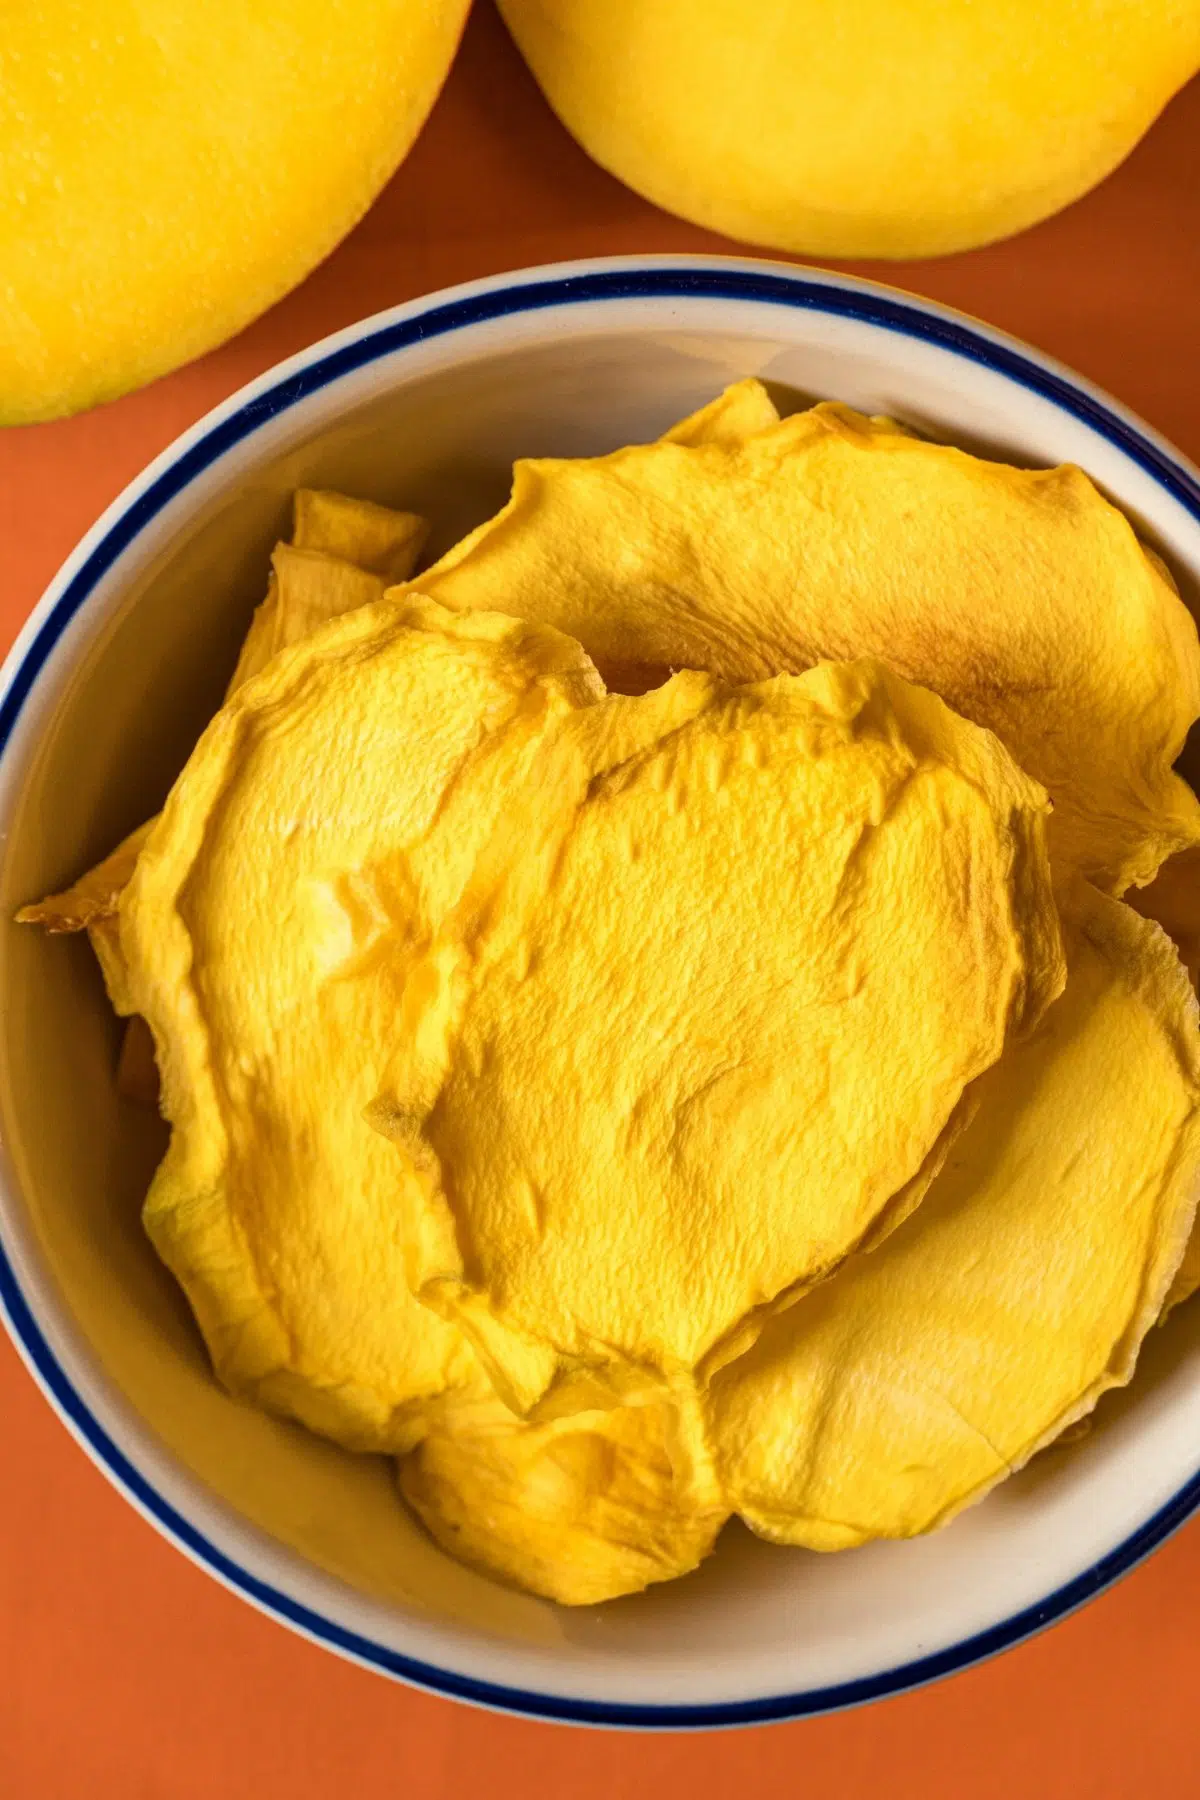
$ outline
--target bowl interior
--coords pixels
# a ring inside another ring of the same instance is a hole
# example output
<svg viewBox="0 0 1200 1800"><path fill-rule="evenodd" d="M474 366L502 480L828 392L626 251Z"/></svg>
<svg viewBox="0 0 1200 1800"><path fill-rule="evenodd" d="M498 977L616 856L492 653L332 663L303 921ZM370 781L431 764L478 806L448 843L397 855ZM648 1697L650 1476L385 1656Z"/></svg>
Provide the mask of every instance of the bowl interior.
<svg viewBox="0 0 1200 1800"><path fill-rule="evenodd" d="M12 1260L54 1351L92 1410L161 1494L228 1556L340 1628L419 1661L544 1694L643 1704L719 1704L858 1681L986 1631L1088 1569L1171 1499L1200 1463L1200 1309L1184 1309L1150 1344L1134 1389L1103 1404L1088 1438L1045 1456L983 1504L931 1539L826 1557L771 1548L730 1527L712 1561L689 1579L607 1607L572 1613L509 1591L447 1560L406 1516L383 1459L351 1456L227 1396L215 1384L184 1302L141 1235L139 1205L164 1140L160 1123L115 1098L116 1030L87 944L5 926L0 931L0 1132L10 1175L5 1232ZM439 550L503 501L517 455L595 452L653 436L740 374L763 374L788 410L816 395L892 413L936 436L1029 463L1078 460L1133 514L1192 596L1200 573L1200 525L1100 434L1002 376L891 332L773 306L669 308L631 302L460 335L419 355L384 359L365 382L330 389L224 459L144 529L93 590L38 679L0 769L0 916L73 877L157 807L219 697L297 484L326 485L428 513Z"/></svg>

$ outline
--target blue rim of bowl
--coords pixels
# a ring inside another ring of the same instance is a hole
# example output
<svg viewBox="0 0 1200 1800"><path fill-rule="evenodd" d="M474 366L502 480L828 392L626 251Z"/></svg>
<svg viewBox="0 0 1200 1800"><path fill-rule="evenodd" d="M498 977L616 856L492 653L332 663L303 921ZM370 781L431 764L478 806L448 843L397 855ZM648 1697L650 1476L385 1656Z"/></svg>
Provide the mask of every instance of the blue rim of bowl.
<svg viewBox="0 0 1200 1800"><path fill-rule="evenodd" d="M219 408L207 430L203 420L154 478L133 493L71 575L34 633L13 648L0 707L0 758L4 755L29 692L67 626L109 568L157 514L234 445L325 386L398 351L465 328L540 309L617 300L726 300L798 308L877 326L939 347L1015 382L1081 421L1151 476L1200 524L1200 481L1130 415L1061 367L997 332L926 301L855 279L730 260L614 262L520 273L404 306L308 352ZM942 1650L873 1674L826 1687L739 1701L673 1705L591 1700L508 1687L425 1663L338 1625L249 1572L212 1542L159 1493L110 1436L72 1383L35 1318L0 1241L0 1309L24 1358L55 1408L102 1469L171 1540L228 1586L293 1629L358 1663L435 1693L515 1714L583 1725L656 1729L706 1729L782 1721L851 1707L927 1684L1003 1652L1087 1603L1162 1544L1200 1505L1200 1470L1132 1534L1087 1569L1030 1607Z"/></svg>

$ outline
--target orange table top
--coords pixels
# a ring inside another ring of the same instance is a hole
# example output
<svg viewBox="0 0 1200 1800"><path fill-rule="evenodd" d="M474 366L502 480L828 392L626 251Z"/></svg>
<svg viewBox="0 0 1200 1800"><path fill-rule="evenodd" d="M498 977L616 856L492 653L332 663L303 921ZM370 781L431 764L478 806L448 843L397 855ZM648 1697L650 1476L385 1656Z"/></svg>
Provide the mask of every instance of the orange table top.
<svg viewBox="0 0 1200 1800"><path fill-rule="evenodd" d="M595 1733L492 1716L390 1684L306 1643L227 1593L145 1525L66 1436L4 1339L0 1351L5 1478L0 1483L0 1793L15 1800L265 1800L322 1800L343 1788L360 1799L448 1800L476 1792L614 1800L645 1793L698 1800L758 1790L897 1800L1119 1799L1200 1789L1195 1713L1200 1681L1200 1518L1115 1590L1039 1639L934 1688L831 1718L695 1737ZM554 121L489 6L478 6L443 98L410 158L360 227L302 287L231 344L146 390L75 420L0 433L0 634L6 647L62 558L105 505L176 434L249 378L316 338L383 307L463 279L572 256L659 251L734 252L743 248L660 213L593 166ZM1066 213L1006 244L931 263L854 267L978 315L1055 354L1114 393L1200 461L1200 81L1177 99L1121 171Z"/></svg>

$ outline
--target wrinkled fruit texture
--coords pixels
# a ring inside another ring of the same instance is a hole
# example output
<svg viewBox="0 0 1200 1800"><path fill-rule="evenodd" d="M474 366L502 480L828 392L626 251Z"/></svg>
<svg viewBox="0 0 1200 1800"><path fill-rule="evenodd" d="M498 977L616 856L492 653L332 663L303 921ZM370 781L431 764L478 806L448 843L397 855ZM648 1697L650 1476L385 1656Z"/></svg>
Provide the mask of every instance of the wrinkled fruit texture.
<svg viewBox="0 0 1200 1800"><path fill-rule="evenodd" d="M326 490L298 489L294 496L291 540L275 545L267 595L254 614L227 689L227 699L273 656L354 607L381 598L389 583L404 583L412 576L429 533L428 522L420 516ZM102 927L116 916L119 900L153 824L152 820L131 833L111 854L67 889L21 910L19 922L39 925L53 933ZM688 444L735 443L780 421L778 413L761 382L747 380L734 384L669 430L665 440Z"/></svg>
<svg viewBox="0 0 1200 1800"><path fill-rule="evenodd" d="M0 71L0 425L50 418L112 398L197 356L234 334L303 278L360 218L408 151L436 97L457 46L470 0L92 0L46 0L5 8Z"/></svg>
<svg viewBox="0 0 1200 1800"><path fill-rule="evenodd" d="M770 1324L750 1353L718 1376L709 1399L710 1427L726 1497L757 1531L775 1540L827 1550L928 1531L977 1498L1092 1408L1104 1389L1129 1381L1143 1335L1159 1315L1194 1217L1200 1159L1200 1039L1195 998L1171 945L1157 927L1081 883L1066 905L1068 976L1065 993L1036 1031L978 1084L978 1109L921 1208L870 1256L855 1259L803 1302Z"/></svg>
<svg viewBox="0 0 1200 1800"><path fill-rule="evenodd" d="M403 1308L400 1336L419 1342L416 1369L446 1367L452 1404L426 1403L419 1418L407 1400L390 1416L394 1396L351 1391L332 1401L338 1366L328 1381L286 1368L250 1386L257 1398L350 1446L394 1447L422 1435L422 1449L400 1460L403 1492L436 1538L455 1554L533 1591L571 1604L600 1600L687 1572L707 1551L729 1509L714 1502L711 1466L697 1434L696 1416L664 1401L630 1416L620 1408L578 1419L567 1441L551 1444L545 1431L532 1440L478 1378L468 1349L431 1311ZM275 547L268 597L256 612L229 689L230 696L275 653L382 592L382 579L406 579L428 532L423 519L331 493L300 489L295 496L292 542ZM117 916L120 898L155 821L149 821L68 891L27 909L21 916L52 931L88 929L117 1011L131 1011ZM733 436L772 423L779 416L758 383L742 383L673 428L690 442ZM130 1019L117 1073L118 1090L143 1105L158 1102L159 1086L153 1039L142 1017ZM244 1386L242 1367L223 1369L230 1386ZM482 1515L478 1498L486 1469L488 1504ZM219 1283L209 1297L219 1313L225 1291ZM570 1524L571 1556L560 1554Z"/></svg>
<svg viewBox="0 0 1200 1800"><path fill-rule="evenodd" d="M533 740L557 714L597 698L600 684L581 650L555 633L506 619L379 602L361 607L279 656L233 695L205 733L155 825L120 902L120 927L132 1005L153 1028L172 1140L147 1199L145 1222L157 1249L185 1288L225 1382L355 1445L401 1449L413 1436L412 1406L478 1379L462 1339L409 1295L409 1265L424 1227L408 1200L398 1157L362 1120L392 1044L409 960L456 896L505 789L493 784L475 806L454 804L471 762L501 759L514 780Z"/></svg>
<svg viewBox="0 0 1200 1800"><path fill-rule="evenodd" d="M520 461L509 504L420 577L420 590L456 610L511 605L580 639L602 671L692 667L743 682L833 659L875 656L997 735L1053 798L1052 852L1112 892L1149 881L1166 856L1200 840L1200 803L1171 768L1200 709L1200 650L1194 625L1161 564L1146 555L1129 524L1077 468L1025 471L915 439L890 424L827 403L731 441L638 446L596 459Z"/></svg>
<svg viewBox="0 0 1200 1800"><path fill-rule="evenodd" d="M522 1424L496 1399L472 1409L461 1407L449 1430L434 1426L398 1468L402 1494L445 1549L487 1572L568 1604L589 1604L687 1573L707 1555L729 1513L716 1480L696 1413L666 1400L577 1414L541 1425Z"/></svg>
<svg viewBox="0 0 1200 1800"><path fill-rule="evenodd" d="M500 10L550 104L594 160L664 209L739 239L796 252L841 257L917 257L943 254L1009 235L1056 211L1092 187L1124 158L1173 94L1200 65L1200 12L1192 0L987 0L986 4L949 4L942 0L665 0L499 0Z"/></svg>
<svg viewBox="0 0 1200 1800"><path fill-rule="evenodd" d="M1165 864L1152 884L1131 897L1132 903L1143 915L1160 923L1174 942L1194 988L1200 988L1200 852L1199 848L1181 853ZM1200 1232L1199 1228L1193 1235L1168 1297L1168 1311L1200 1289Z"/></svg>
<svg viewBox="0 0 1200 1800"><path fill-rule="evenodd" d="M315 998L307 952L353 947L361 966L318 976L333 987L422 954L410 889L390 886L396 858L384 882L324 911L329 934L305 932L329 880L298 881L289 919L296 955L268 951L269 981L283 980L277 1028L285 1069L268 1071L261 1133L245 1100L262 1068L234 1069L222 1105L186 1103L186 1130L208 1144L163 1170L155 1229L190 1292L225 1379L347 1444L401 1449L400 1484L410 1504L447 1550L502 1578L569 1604L596 1602L685 1572L704 1556L734 1506L766 1535L825 1546L928 1528L979 1494L1131 1370L1141 1332L1157 1309L1188 1218L1195 1171L1195 1016L1158 933L1058 872L1067 907L1068 987L1039 1025L972 1087L922 1174L936 1177L919 1212L903 1219L913 1191L884 1213L870 1256L853 1256L795 1307L770 1317L750 1354L712 1368L711 1384L590 1411L579 1368L560 1394L564 1415L524 1424L497 1397L460 1331L408 1297L415 1266L395 1242L376 1241L382 1180L402 1238L429 1256L430 1169L398 1177L395 1152L361 1120L345 1147L336 1141L349 1109L316 1121L317 1163L293 1157L291 1192L239 1205L238 1179L293 1126L286 1117ZM230 694L274 656L409 576L425 532L421 520L330 494L298 493L292 545L277 548L268 598L255 617ZM89 929L119 1010L132 1007L116 914L153 820L74 887L22 915L55 930ZM585 532L570 546L605 632L632 633L633 658L605 657L609 679L635 693L664 680L644 642L647 583L601 590ZM338 1304L319 1315L305 1237L327 1204L347 1204L362 1244L333 1246L338 1283L384 1274L391 1292L376 1316ZM740 382L666 435L676 446L736 449L779 423L759 382ZM1199 935L1195 851L1184 851L1134 901L1187 948ZM1192 702L1188 638L1174 617L1159 671L1180 715ZM132 1019L120 1079L143 1096L155 1075L142 1020ZM488 526L438 565L442 599L461 604L451 573L493 547ZM280 1361L279 1283L293 1280L300 1342ZM219 1167L224 1199L169 1184L208 1159ZM166 1037L187 1040L200 1008L178 983ZM567 545L532 560L558 609ZM420 604L404 628L454 639L454 622ZM215 987L225 1007L240 1005L228 934ZM1171 1305L1200 1281L1195 1239L1167 1296ZM1055 1325L1048 1358L1027 1353L1049 1316ZM813 1426L836 1419L846 1438L840 1455ZM1119 695L1100 705L1101 729L1121 728ZM932 653L922 678L945 693L946 674ZM468 901L495 890L493 855ZM1153 1117L1128 1103L1133 1089L1156 1096ZM978 1373L999 1347L997 1392ZM178 817L161 841L187 856ZM858 433L897 434L893 424L854 420ZM306 1133L315 1108L302 1097L294 1122ZM148 885L164 901L171 887L160 866ZM286 1010L290 982L304 987L298 1015ZM674 692L693 707L702 689L686 680ZM1040 551L1051 567L1064 546L1053 535ZM345 656L340 636L310 666ZM249 704L259 733L274 702ZM1020 687L1021 660L1009 657L1007 683ZM612 725L601 733L612 756L620 733ZM693 586L701 558L680 565ZM281 695L277 668L261 692ZM1073 739L1090 756L1087 725ZM180 1065L199 1047L178 1044ZM1044 707L1062 704L1052 683Z"/></svg>
<svg viewBox="0 0 1200 1800"><path fill-rule="evenodd" d="M405 581L413 570L428 533L428 523L421 517L326 491L301 489L294 495L292 542L275 546L267 595L255 612L227 690L227 698L264 667L273 655L351 609L382 597L388 581ZM129 995L117 921L120 899L153 826L153 819L140 826L70 888L21 910L19 922L39 924L52 933L87 930L115 1010L124 1016L134 1011ZM144 1075L139 1074L134 1087L145 1092Z"/></svg>
<svg viewBox="0 0 1200 1800"><path fill-rule="evenodd" d="M866 663L833 665L739 690L690 673L639 699L612 697L549 734L466 891L410 977L402 1041L375 1115L423 1179L428 1227L413 1261L420 1296L463 1325L513 1410L566 1409L685 1380L751 1342L765 1311L797 1295L915 1206L943 1158L966 1089L1059 993L1063 971L1043 833L1044 796L988 734L966 724L935 698Z"/></svg>

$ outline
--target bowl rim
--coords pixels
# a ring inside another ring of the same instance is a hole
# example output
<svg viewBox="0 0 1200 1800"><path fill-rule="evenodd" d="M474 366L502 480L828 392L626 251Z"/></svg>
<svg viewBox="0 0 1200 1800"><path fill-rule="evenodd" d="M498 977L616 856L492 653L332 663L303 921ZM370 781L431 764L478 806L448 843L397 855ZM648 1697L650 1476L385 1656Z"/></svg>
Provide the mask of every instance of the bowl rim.
<svg viewBox="0 0 1200 1800"><path fill-rule="evenodd" d="M598 258L539 266L451 287L383 311L315 343L244 386L174 441L117 497L61 567L18 635L0 671L0 759L4 759L31 691L70 623L107 571L161 511L232 448L329 384L411 346L514 315L611 301L672 302L728 300L803 309L878 327L938 347L1007 378L1081 422L1140 467L1200 525L1200 475L1159 435L1098 387L1015 338L942 305L860 278L753 258L663 255ZM346 1628L253 1573L211 1540L163 1494L114 1439L72 1380L35 1315L0 1232L0 1315L22 1360L75 1440L140 1513L190 1559L267 1615L355 1663L435 1693L502 1712L579 1725L653 1729L703 1729L768 1723L844 1709L922 1686L1001 1653L1070 1614L1134 1568L1200 1508L1200 1472L1097 1562L1031 1605L936 1652L830 1686L727 1702L644 1704L590 1699L509 1686L426 1662Z"/></svg>

